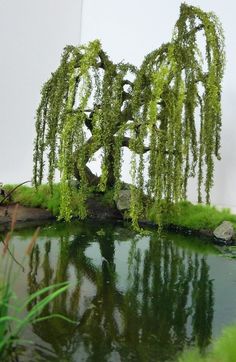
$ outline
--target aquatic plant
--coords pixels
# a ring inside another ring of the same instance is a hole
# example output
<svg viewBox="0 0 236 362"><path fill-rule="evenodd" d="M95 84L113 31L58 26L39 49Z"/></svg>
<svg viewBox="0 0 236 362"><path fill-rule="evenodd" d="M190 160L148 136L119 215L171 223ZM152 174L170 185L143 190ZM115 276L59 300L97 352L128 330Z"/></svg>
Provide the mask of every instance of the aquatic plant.
<svg viewBox="0 0 236 362"><path fill-rule="evenodd" d="M15 217L13 216L11 228L3 242L2 254L0 257L1 264L0 283L0 359L6 361L12 361L12 354L17 355L16 345L24 345L31 342L30 341L22 340L21 337L23 331L28 325L33 324L52 318L59 318L71 323L76 323L60 314L53 314L45 316L41 316L42 310L56 298L68 289L70 283L66 282L63 282L51 285L40 289L30 295L23 301L19 303L18 299L14 292L14 284L17 280L17 275L12 275L12 263L15 262L23 269L23 265L16 260L13 253L9 248L9 244L15 222ZM27 248L26 252L27 256L31 254L38 235L39 229L37 229L34 234ZM30 304L31 305L34 300L38 302L24 314Z"/></svg>
<svg viewBox="0 0 236 362"><path fill-rule="evenodd" d="M176 202L186 197L188 179L197 173L198 181L198 200L202 202L202 188L204 183L207 204L210 202L210 190L213 184L214 157L219 158L221 122L221 86L224 67L224 40L222 28L217 17L212 13L207 13L196 7L181 4L179 19L176 23L171 41L163 45L146 56L140 68L122 62L115 65L103 50L98 39L86 45L65 47L60 65L43 87L36 118L36 135L34 151L34 183L37 187L43 180L45 164L48 168L48 182L52 186L56 168L60 171L61 189L60 216L68 221L71 217L71 181L75 176L79 182L79 217L86 217L86 201L89 184L98 185L101 192L112 186L116 197L121 186L121 172L123 147L128 147L132 152L130 170L132 177L131 215L134 227L143 210L143 192L145 191L156 200L157 214L161 209L161 202L163 198L169 203ZM99 149L102 153L101 177L95 176L86 165ZM205 50L199 44L199 37L205 38ZM148 181L144 180L144 165L147 165ZM196 126L198 118L200 122L199 133Z"/></svg>
<svg viewBox="0 0 236 362"><path fill-rule="evenodd" d="M11 285L8 280L7 284L2 284L0 290L0 357L6 361L13 351L15 351L17 345L23 345L31 341L22 340L20 337L23 331L28 325L33 324L52 318L58 318L65 319L66 321L71 323L72 321L65 317L59 314L55 314L48 316L40 317L40 314L46 306L61 294L68 289L68 283L61 283L44 288L31 295L25 300L23 301L21 305L12 304L11 299L17 300L17 296L12 292ZM23 317L23 312L27 306L35 299L40 298L42 299Z"/></svg>

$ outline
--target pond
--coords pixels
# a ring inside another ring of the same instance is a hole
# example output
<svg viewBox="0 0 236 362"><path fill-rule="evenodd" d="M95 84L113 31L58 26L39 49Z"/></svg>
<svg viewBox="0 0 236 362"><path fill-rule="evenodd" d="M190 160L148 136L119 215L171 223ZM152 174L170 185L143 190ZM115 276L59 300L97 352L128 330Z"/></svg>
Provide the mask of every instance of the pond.
<svg viewBox="0 0 236 362"><path fill-rule="evenodd" d="M219 335L223 327L236 321L236 261L221 256L212 245L196 237L167 233L161 236L155 231L146 236L138 235L122 224L103 224L95 220L94 222L74 222L69 225L61 224L53 224L42 228L35 248L31 256L24 260L25 272L21 271L17 264L13 263L13 272L17 273L15 289L18 299L23 301L27 295L53 283L69 281L71 287L44 310L43 315L60 313L73 320L78 321L77 325L71 324L62 319L54 318L29 326L22 337L34 342L22 351L19 360L23 362L63 361L136 361L165 361L176 360L179 353L186 347L196 345L203 350L209 346L212 338ZM12 242L17 260L22 260L27 246L34 230L30 229L16 232Z"/></svg>

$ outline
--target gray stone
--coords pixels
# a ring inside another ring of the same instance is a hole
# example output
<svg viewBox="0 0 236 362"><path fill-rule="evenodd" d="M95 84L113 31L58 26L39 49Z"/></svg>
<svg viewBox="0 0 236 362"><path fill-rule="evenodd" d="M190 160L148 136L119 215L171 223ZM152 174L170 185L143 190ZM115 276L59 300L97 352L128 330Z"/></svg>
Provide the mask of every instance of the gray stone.
<svg viewBox="0 0 236 362"><path fill-rule="evenodd" d="M75 179L73 179L69 181L69 186L72 188L76 188L76 190L79 186L79 182Z"/></svg>
<svg viewBox="0 0 236 362"><path fill-rule="evenodd" d="M215 229L213 233L216 238L225 241L226 243L229 242L234 236L234 229L232 223L228 221L224 221Z"/></svg>
<svg viewBox="0 0 236 362"><path fill-rule="evenodd" d="M116 205L118 210L120 211L124 211L130 209L131 195L131 194L130 190L120 190L118 197L116 201Z"/></svg>

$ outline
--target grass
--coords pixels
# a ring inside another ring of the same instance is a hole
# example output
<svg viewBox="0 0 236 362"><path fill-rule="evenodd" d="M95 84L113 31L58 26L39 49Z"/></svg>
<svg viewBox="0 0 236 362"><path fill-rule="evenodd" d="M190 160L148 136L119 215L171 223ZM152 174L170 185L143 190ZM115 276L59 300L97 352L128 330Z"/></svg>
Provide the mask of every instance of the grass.
<svg viewBox="0 0 236 362"><path fill-rule="evenodd" d="M176 205L172 206L172 210L164 213L162 222L165 225L171 224L180 227L184 227L193 230L198 230L203 229L212 231L220 224L224 221L231 221L236 231L236 215L231 214L230 210L228 209L219 210L212 206L199 204L195 205L187 201L183 201ZM60 202L60 185L55 183L52 194L49 185L45 184L40 186L36 189L28 186L21 186L12 194L12 201L28 207L39 207L47 209L55 216L59 216ZM102 205L114 206L113 191L111 190L103 194L96 194ZM73 216L78 216L78 209L79 199L75 188L72 192L72 204ZM155 205L154 205L149 208L147 215L147 219L155 223L157 222L157 215ZM13 189L16 185L5 185L4 189L8 192ZM95 190L91 190L91 194L96 191Z"/></svg>
<svg viewBox="0 0 236 362"><path fill-rule="evenodd" d="M45 185L40 185L36 190L34 187L24 186L19 187L12 195L12 201L20 204L27 207L39 207L47 209L55 216L59 216L60 202L60 185L56 183L53 187L53 194L48 184L43 184ZM76 215L78 214L78 207L79 199L75 189L72 193L72 206L73 214ZM6 192L10 192L16 185L5 185L4 188Z"/></svg>
<svg viewBox="0 0 236 362"><path fill-rule="evenodd" d="M60 200L60 189L58 184L55 184L52 194L49 185L41 185L36 189L32 187L26 186L22 186L17 189L12 195L12 201L20 204L27 207L39 207L48 209L52 214L56 216L59 214ZM10 192L16 185L5 185L4 188L6 192Z"/></svg>
<svg viewBox="0 0 236 362"><path fill-rule="evenodd" d="M55 216L58 216L60 212L60 185L56 183L53 187L53 193L48 184L43 184L36 189L33 187L26 186L22 186L17 189L13 193L11 197L12 202L15 202L27 207L39 207L47 209ZM105 193L96 193L96 197L102 205L107 206L114 206L113 194L113 190L109 190ZM77 216L78 212L79 198L75 188L72 192L72 201L71 203L73 216ZM4 189L7 193L11 191L17 185L4 185ZM91 193L97 191L91 188Z"/></svg>
<svg viewBox="0 0 236 362"><path fill-rule="evenodd" d="M62 283L49 286L42 289L31 295L19 305L11 302L13 300L17 300L17 297L14 293L8 280L6 284L3 283L0 289L0 356L1 360L6 360L11 354L18 344L23 344L31 342L29 341L22 341L20 337L24 329L30 324L34 324L50 318L59 318L64 319L69 322L73 322L61 315L55 314L49 315L51 316L40 317L40 314L46 306L62 293L68 289L68 283ZM37 302L31 310L27 313L25 317L22 317L23 312L33 300L37 300ZM41 298L40 302L37 298Z"/></svg>
<svg viewBox="0 0 236 362"><path fill-rule="evenodd" d="M14 293L14 283L17 282L17 272L16 277L12 274L12 265L14 261L22 268L23 260L20 264L16 259L13 250L10 250L10 241L14 227L16 217L13 217L12 222L11 229L7 234L4 241L2 239L2 248L0 258L0 361L11 361L13 353L17 352L16 345L24 345L31 341L24 341L20 338L24 329L30 324L34 324L55 317L63 319L69 322L76 323L59 314L54 314L42 317L40 315L44 308L61 294L67 290L69 286L68 282L65 282L51 285L41 289L30 295L23 301L19 303L17 296ZM38 236L39 228L37 228L26 250L26 256L31 254ZM38 303L33 303L33 307L25 314L26 309L35 299ZM17 205L14 210L17 212Z"/></svg>
<svg viewBox="0 0 236 362"><path fill-rule="evenodd" d="M226 327L223 331L221 336L216 340L213 343L211 352L207 353L206 356L201 356L197 350L188 351L184 353L180 358L179 356L178 362L232 362L236 361L236 326L229 326L231 327Z"/></svg>
<svg viewBox="0 0 236 362"><path fill-rule="evenodd" d="M229 209L219 210L212 206L199 204L195 205L187 201L183 201L178 204L173 206L170 212L164 212L163 219L163 224L166 225L170 224L181 227L187 228L193 230L198 230L203 229L212 231L220 224L224 221L230 221L233 225L236 231L236 215L232 214ZM155 206L152 206L148 212L148 219L153 222L157 222Z"/></svg>

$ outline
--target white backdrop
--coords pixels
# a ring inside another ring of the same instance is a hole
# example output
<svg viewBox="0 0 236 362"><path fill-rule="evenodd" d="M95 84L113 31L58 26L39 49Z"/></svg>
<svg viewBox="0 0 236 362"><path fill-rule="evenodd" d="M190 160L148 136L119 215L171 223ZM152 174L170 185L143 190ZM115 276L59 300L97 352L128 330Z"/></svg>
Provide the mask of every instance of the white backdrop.
<svg viewBox="0 0 236 362"><path fill-rule="evenodd" d="M81 0L0 0L0 44L1 48L0 65L0 181L7 183L16 183L32 179L32 160L33 140L35 135L34 124L34 115L40 99L40 91L43 84L59 64L61 54L65 45L70 44L78 45L80 41L81 23Z"/></svg>
<svg viewBox="0 0 236 362"><path fill-rule="evenodd" d="M81 17L81 0L0 0L0 43L1 47L0 72L0 181L7 183L21 182L32 177L32 154L34 133L34 116L40 97L40 90L42 85L56 68L59 62L63 47L68 44L76 45L80 43ZM97 38L101 39L103 47L114 61L124 60L139 65L145 54L169 40L179 13L180 0L83 0L82 29L82 43ZM234 185L236 184L236 124L234 120L236 109L236 76L235 67L236 45L235 41L236 27L235 15L236 11L236 3L232 0L196 0L186 2L199 6L205 10L212 10L219 16L225 28L227 64L223 92L223 120L222 161L216 163L215 184L212 194L212 200L214 204L232 207L236 207L236 194ZM195 200L195 185L190 186L190 199ZM125 179L129 175L124 173Z"/></svg>

